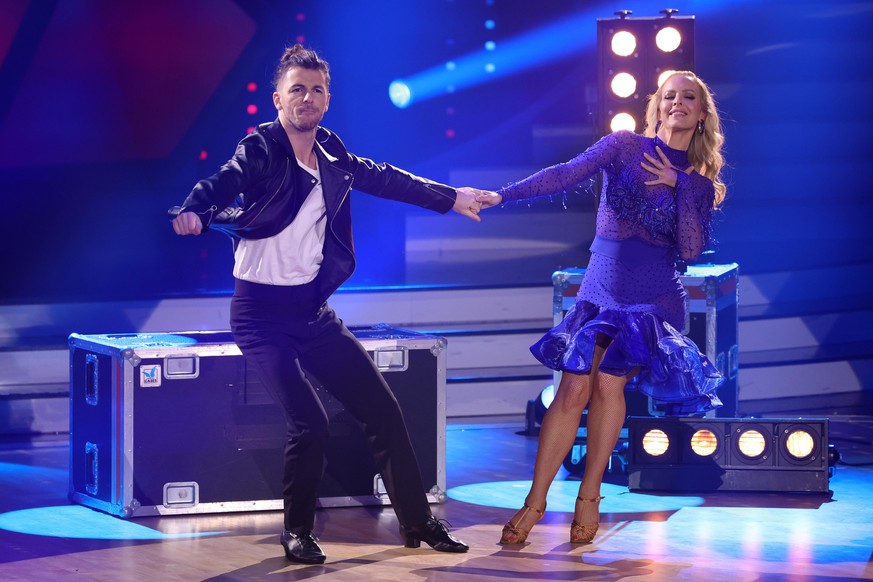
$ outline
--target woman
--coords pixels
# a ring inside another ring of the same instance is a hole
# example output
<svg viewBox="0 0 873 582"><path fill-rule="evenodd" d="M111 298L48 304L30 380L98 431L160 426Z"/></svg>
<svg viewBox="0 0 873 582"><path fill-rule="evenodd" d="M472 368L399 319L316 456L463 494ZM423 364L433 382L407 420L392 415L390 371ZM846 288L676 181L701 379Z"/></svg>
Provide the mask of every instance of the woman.
<svg viewBox="0 0 873 582"><path fill-rule="evenodd" d="M715 393L723 378L692 341L680 334L685 318L685 294L674 265L677 259L692 261L705 249L710 236L710 216L725 197L725 185L718 179L723 163L719 117L710 90L694 73L683 71L672 74L648 101L645 136L623 130L606 136L571 161L553 166L496 192L480 191L477 198L484 207L567 191L602 170L604 174L603 193L596 220L596 236L591 246L592 255L575 304L560 323L530 349L544 365L563 372L557 393L542 422L532 486L522 508L504 526L501 544L523 544L532 526L544 515L548 488L573 443L583 410L588 406L586 467L576 502L570 537L572 543L590 543L598 530L601 478L625 420L624 385L636 375L636 387L651 397L659 408L670 414L696 414L722 405Z"/></svg>

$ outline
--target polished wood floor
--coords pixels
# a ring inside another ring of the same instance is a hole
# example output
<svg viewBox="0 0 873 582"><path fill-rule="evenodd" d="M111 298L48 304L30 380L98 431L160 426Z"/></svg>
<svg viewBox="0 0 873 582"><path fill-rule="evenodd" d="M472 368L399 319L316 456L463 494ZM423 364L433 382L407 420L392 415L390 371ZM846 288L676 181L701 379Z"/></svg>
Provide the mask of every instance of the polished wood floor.
<svg viewBox="0 0 873 582"><path fill-rule="evenodd" d="M282 514L274 511L122 520L66 501L68 448L65 436L0 444L0 581L123 580L356 580L585 580L802 581L873 580L873 443L873 420L867 417L841 424L831 421L831 440L844 448L843 461L830 481L831 494L713 492L697 495L629 493L620 473L611 473L604 489L601 530L593 544L573 547L566 541L578 480L561 469L549 496L549 510L523 547L502 547L496 544L502 525L522 501L531 473L537 439L519 434L522 422L497 424L451 424L447 434L447 473L450 498L433 508L472 549L466 555L402 548L391 508L333 508L319 510L317 533L329 558L323 566L292 565L284 559L278 541Z"/></svg>

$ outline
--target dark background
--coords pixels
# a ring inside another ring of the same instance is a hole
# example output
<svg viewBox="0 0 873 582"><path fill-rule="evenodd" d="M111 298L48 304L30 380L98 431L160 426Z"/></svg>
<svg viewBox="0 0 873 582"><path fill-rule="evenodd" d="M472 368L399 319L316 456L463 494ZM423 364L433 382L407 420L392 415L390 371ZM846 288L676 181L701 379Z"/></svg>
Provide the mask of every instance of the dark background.
<svg viewBox="0 0 873 582"><path fill-rule="evenodd" d="M597 60L594 19L628 7L641 16L655 16L660 6L639 2L419 0L415 2L314 0L283 2L247 0L118 2L109 0L53 1L4 0L0 21L0 186L3 257L0 302L8 304L143 299L229 293L232 261L229 239L221 235L176 238L166 218L166 208L181 202L197 180L214 172L252 125L275 118L269 81L282 48L300 39L332 64L332 102L323 124L339 134L351 151L447 183L459 176L516 175L572 157L591 143ZM728 199L717 229L716 262L738 262L744 274L828 269L873 263L870 138L873 2L798 0L712 2L673 1L680 14L696 15L696 70L716 92L726 135ZM437 278L410 268L405 242L412 233L419 239L489 236L525 238L524 222L577 212L590 232L590 198L493 211L517 219L492 222L492 231L454 215L434 222L434 231L407 233L408 224L426 211L356 193L353 199L359 269L347 286L544 284L554 269L586 262L584 241L567 241L567 249L530 258L528 268L509 269L483 252L474 269L447 260L439 265ZM500 47L541 27L593 14L568 53L534 41L517 60L520 68L528 58L539 63L513 74L482 75L484 81L398 110L388 99L389 82L481 50L488 39ZM581 136L542 142L540 134ZM483 179L481 187L501 186ZM482 168L507 172L475 173Z"/></svg>

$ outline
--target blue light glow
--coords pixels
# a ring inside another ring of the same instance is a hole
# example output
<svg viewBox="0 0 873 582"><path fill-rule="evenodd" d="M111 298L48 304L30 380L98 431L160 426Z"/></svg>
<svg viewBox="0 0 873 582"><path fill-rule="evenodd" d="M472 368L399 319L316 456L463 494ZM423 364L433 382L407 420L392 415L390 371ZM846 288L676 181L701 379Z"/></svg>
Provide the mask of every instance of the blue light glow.
<svg viewBox="0 0 873 582"><path fill-rule="evenodd" d="M397 107L406 107L416 102L444 94L448 85L458 90L489 80L520 72L557 59L577 51L581 48L593 43L596 37L596 28L592 23L601 12L590 11L545 27L516 38L501 42L500 50L486 49L453 60L454 68L450 70L441 65L430 68L406 78L402 81L408 89L411 98L401 106L391 97ZM395 79L391 86L401 81ZM393 94L390 86L389 94Z"/></svg>
<svg viewBox="0 0 873 582"><path fill-rule="evenodd" d="M220 535L227 532L220 531L206 532L164 533L130 521L124 520L81 506L57 506L26 509L0 514L0 529L31 535L86 539L137 540L156 540L189 538Z"/></svg>
<svg viewBox="0 0 873 582"><path fill-rule="evenodd" d="M194 345L200 342L217 341L221 342L232 341L230 334L226 332L219 332L190 335L163 333L146 333L105 334L80 336L104 346L109 346L119 350L160 347L180 347Z"/></svg>
<svg viewBox="0 0 873 582"><path fill-rule="evenodd" d="M392 102L396 107L401 108L408 107L412 100L412 92L410 87L404 80L394 80L389 86L389 96Z"/></svg>
<svg viewBox="0 0 873 582"><path fill-rule="evenodd" d="M41 479L49 480L54 479L63 481L69 477L69 470L35 466L13 463L0 462L0 477L21 480L26 479L30 481Z"/></svg>
<svg viewBox="0 0 873 582"><path fill-rule="evenodd" d="M494 20L490 19L486 20L484 24L486 29L491 30L495 29L496 24Z"/></svg>
<svg viewBox="0 0 873 582"><path fill-rule="evenodd" d="M662 496L630 493L625 486L603 483L600 493L606 497L601 503L600 511L604 513L630 513L676 511L685 507L703 506L704 498L693 496ZM510 509L517 509L522 503L531 486L531 481L502 481L498 482L478 483L451 488L446 492L449 498L473 504ZM579 489L579 481L556 481L552 484L547 497L547 507L549 511L573 513L575 506L575 502Z"/></svg>
<svg viewBox="0 0 873 582"><path fill-rule="evenodd" d="M496 43L492 41L487 41L484 46L486 51L491 51L495 50L496 46Z"/></svg>

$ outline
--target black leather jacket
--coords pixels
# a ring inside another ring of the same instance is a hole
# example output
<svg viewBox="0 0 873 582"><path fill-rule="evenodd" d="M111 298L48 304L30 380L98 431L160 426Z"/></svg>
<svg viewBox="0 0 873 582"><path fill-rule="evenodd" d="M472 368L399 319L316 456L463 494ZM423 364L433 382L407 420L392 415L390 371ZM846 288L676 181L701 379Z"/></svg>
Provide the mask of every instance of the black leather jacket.
<svg viewBox="0 0 873 582"><path fill-rule="evenodd" d="M216 174L197 183L181 207L172 207L169 212L171 219L183 212L196 212L200 217L205 229L219 230L234 238L259 239L276 235L291 223L314 185L314 178L298 166L288 136L277 119L259 126L239 143L233 156ZM453 207L457 194L454 188L418 177L387 164L377 164L349 153L339 138L329 130L319 127L316 134L316 148L328 220L322 262L317 279L320 294L325 301L355 270L355 261L349 195L351 189L445 213Z"/></svg>

